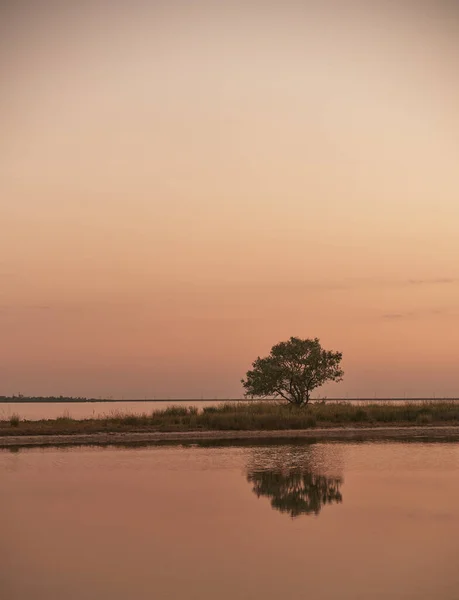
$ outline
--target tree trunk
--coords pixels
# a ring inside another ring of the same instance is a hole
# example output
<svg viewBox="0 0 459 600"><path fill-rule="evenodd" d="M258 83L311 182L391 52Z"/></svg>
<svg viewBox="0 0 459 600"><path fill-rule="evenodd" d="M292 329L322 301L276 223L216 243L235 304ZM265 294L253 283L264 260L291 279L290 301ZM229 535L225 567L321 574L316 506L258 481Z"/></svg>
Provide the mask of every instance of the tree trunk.
<svg viewBox="0 0 459 600"><path fill-rule="evenodd" d="M292 392L290 396L291 396L291 401L290 399L291 404L295 405L296 406L301 406L302 402L301 397L297 394L293 392Z"/></svg>

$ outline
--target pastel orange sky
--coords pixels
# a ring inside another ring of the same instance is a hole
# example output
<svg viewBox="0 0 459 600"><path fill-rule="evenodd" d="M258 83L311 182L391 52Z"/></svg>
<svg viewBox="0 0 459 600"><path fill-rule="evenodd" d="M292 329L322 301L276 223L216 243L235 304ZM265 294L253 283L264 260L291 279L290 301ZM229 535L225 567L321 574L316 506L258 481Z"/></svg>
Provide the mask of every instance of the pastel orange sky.
<svg viewBox="0 0 459 600"><path fill-rule="evenodd" d="M453 2L321 2L117 1L60 2L28 0L0 5L0 393L143 397L239 397L242 393L239 381L257 355L267 353L273 343L292 336L319 337L326 348L343 351L345 380L319 391L330 396L459 396L459 11Z"/></svg>

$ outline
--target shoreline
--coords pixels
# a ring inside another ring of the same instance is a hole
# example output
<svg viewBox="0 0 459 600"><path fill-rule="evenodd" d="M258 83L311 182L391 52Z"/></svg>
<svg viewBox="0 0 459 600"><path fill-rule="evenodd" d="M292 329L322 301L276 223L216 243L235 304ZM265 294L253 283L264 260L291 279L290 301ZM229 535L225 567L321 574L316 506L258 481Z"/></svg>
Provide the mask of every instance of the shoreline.
<svg viewBox="0 0 459 600"><path fill-rule="evenodd" d="M278 440L302 440L314 442L325 441L459 441L459 426L414 426L344 427L335 427L285 430L199 431L157 432L114 432L36 435L5 435L0 437L0 449L28 447L85 446L92 446L129 445L168 442L175 443L180 442L219 441Z"/></svg>
<svg viewBox="0 0 459 600"><path fill-rule="evenodd" d="M13 404L17 405L26 404L90 404L99 403L103 404L118 403L177 403L181 404L203 402L236 403L277 402L280 400L273 398L258 399L238 398L150 398L132 399L128 398L124 399L88 398L58 398L54 399L43 397L24 398L0 396L0 404ZM455 396L447 397L440 396L436 397L387 397L345 397L327 398L327 402L332 403L388 403L413 402L417 403L426 402L459 402L459 397ZM311 398L311 404L321 402L321 398Z"/></svg>

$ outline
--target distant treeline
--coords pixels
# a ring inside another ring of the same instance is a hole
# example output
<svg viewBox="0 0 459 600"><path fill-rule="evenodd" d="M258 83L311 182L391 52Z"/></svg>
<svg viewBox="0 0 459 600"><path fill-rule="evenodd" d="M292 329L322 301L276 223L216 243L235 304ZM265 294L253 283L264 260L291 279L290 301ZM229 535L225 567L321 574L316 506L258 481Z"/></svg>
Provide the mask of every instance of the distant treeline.
<svg viewBox="0 0 459 600"><path fill-rule="evenodd" d="M95 399L91 398L58 396L40 397L19 395L15 396L0 396L0 403L26 403L37 402L52 403L81 402L92 402L111 401L109 400Z"/></svg>
<svg viewBox="0 0 459 600"><path fill-rule="evenodd" d="M183 403L206 402L230 402L234 403L251 401L256 402L258 400L251 398L171 398L145 398L141 399L123 398L90 398L82 397L50 396L46 397L40 396L25 396L20 394L11 396L0 396L0 403L85 403L111 403L134 402L138 403L143 402L164 402ZM322 403L326 402L330 404L343 403L395 403L400 402L404 403L411 402L419 403L426 402L444 402L452 401L459 402L459 397L417 398L405 397L403 398L330 398L328 399L322 398L313 399L312 403ZM264 402L272 401L277 402L275 398L264 398Z"/></svg>
<svg viewBox="0 0 459 600"><path fill-rule="evenodd" d="M125 402L195 402L199 401L208 402L213 402L219 399L215 398L147 398L141 399L121 398L95 398L77 397L55 396L41 397L43 396L26 396L19 394L20 395L8 396L0 396L0 403L31 403L35 402L46 403L69 403L98 402L118 402L116 403ZM241 398L237 399L224 398L219 400L236 402L241 401Z"/></svg>

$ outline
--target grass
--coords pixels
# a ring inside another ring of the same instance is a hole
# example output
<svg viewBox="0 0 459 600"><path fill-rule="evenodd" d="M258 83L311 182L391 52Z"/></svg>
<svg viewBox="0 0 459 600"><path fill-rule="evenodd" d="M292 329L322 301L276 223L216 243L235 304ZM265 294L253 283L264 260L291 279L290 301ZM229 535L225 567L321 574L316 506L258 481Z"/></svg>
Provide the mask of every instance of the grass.
<svg viewBox="0 0 459 600"><path fill-rule="evenodd" d="M14 413L10 416L9 422L12 428L13 427L18 427L20 423L20 418L18 414Z"/></svg>
<svg viewBox="0 0 459 600"><path fill-rule="evenodd" d="M162 431L197 431L202 430L213 431L258 430L265 431L295 429L308 429L316 427L351 427L395 425L406 426L459 425L459 403L451 401L427 401L422 403L392 404L379 402L356 405L344 402L336 403L316 403L301 408L276 402L250 402L228 403L218 406L209 406L200 411L195 407L176 406L152 413L134 414L112 413L104 417L80 420L73 419L67 414L53 420L29 421L20 419L18 415L12 415L8 421L0 421L0 435L11 435L13 427L15 435L92 433L103 432Z"/></svg>

